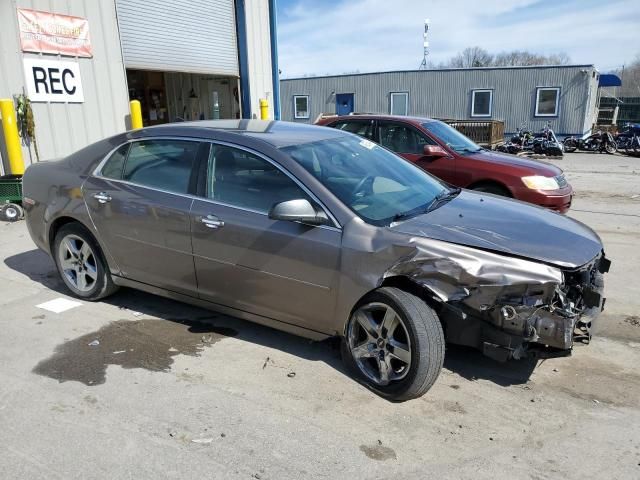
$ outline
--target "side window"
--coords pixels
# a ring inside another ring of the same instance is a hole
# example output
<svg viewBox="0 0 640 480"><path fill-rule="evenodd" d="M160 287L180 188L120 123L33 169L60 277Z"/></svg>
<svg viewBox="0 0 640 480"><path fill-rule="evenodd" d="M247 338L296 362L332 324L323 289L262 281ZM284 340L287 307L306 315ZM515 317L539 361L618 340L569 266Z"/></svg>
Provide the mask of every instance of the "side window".
<svg viewBox="0 0 640 480"><path fill-rule="evenodd" d="M402 124L390 122L380 122L380 144L385 147L397 153L423 154L425 145L435 145L434 141L410 127Z"/></svg>
<svg viewBox="0 0 640 480"><path fill-rule="evenodd" d="M360 136L368 139L373 140L373 121L342 121L344 122L339 122L333 125L334 128L356 134Z"/></svg>
<svg viewBox="0 0 640 480"><path fill-rule="evenodd" d="M309 95L295 95L294 98L294 119L310 119L309 108Z"/></svg>
<svg viewBox="0 0 640 480"><path fill-rule="evenodd" d="M538 87L536 93L536 97L535 116L558 116L558 111L560 88L558 87L549 87L551 88Z"/></svg>
<svg viewBox="0 0 640 480"><path fill-rule="evenodd" d="M147 140L132 143L129 152L125 165L123 179L145 186L157 188L176 193L186 194L189 190L189 183L199 143L195 141L173 140Z"/></svg>
<svg viewBox="0 0 640 480"><path fill-rule="evenodd" d="M213 145L210 151L207 184L207 197L228 205L254 210L266 214L274 204L284 201L303 198L314 203L302 189L290 178L271 163L250 153L237 149L225 146Z"/></svg>
<svg viewBox="0 0 640 480"><path fill-rule="evenodd" d="M125 159L130 145L127 143L118 148L111 156L103 166L100 172L100 175L107 178L120 180L122 176Z"/></svg>

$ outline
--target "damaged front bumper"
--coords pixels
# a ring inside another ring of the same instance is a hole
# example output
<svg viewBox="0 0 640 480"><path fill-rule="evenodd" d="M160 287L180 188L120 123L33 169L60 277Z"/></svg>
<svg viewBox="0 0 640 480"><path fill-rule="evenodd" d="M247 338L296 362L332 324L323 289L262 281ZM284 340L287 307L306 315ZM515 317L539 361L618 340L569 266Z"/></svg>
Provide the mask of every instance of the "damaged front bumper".
<svg viewBox="0 0 640 480"><path fill-rule="evenodd" d="M475 311L464 302L447 304L443 310L450 342L468 344L471 337L475 337L472 341L485 355L500 361L505 361L511 358L517 359L532 356L543 358L569 355L575 342L590 343L593 322L604 308L603 275L609 270L610 262L603 253L585 265L575 270L562 270L564 281L551 291L548 284L545 289L538 286L505 288L494 304L483 304ZM460 331L465 332L467 337L459 335ZM470 333L470 327L474 331L475 335Z"/></svg>

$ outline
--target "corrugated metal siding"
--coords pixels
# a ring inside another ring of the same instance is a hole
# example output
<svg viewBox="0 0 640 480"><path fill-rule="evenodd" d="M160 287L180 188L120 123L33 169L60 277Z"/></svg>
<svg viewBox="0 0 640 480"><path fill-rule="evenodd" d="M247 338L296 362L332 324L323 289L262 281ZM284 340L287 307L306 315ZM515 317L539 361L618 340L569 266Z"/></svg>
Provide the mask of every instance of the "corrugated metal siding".
<svg viewBox="0 0 640 480"><path fill-rule="evenodd" d="M585 113L593 67L573 66L569 67L441 70L394 72L281 80L282 120L294 121L293 109L293 95L310 95L310 118L307 122L312 123L321 113L335 113L335 93L355 93L355 112L378 113L389 114L391 92L409 92L409 115L458 119L471 119L471 93L473 89L493 89L492 119L505 121L505 132L514 132L523 121L530 129L539 130L550 120L553 129L560 134L575 134L585 131ZM535 117L536 89L540 86L560 87L559 117Z"/></svg>
<svg viewBox="0 0 640 480"><path fill-rule="evenodd" d="M80 16L88 19L94 55L92 59L42 55L43 59L57 59L77 61L80 66L85 102L81 104L47 103L32 103L36 129L36 137L42 161L64 156L98 140L125 130L126 126L125 120L129 113L125 74L119 42L114 1L110 0L2 0L0 4L0 97L9 98L25 89L22 58L38 57L38 54L22 53L19 42L16 7ZM27 165L35 161L35 155L24 148L23 155ZM3 149L5 143L0 139Z"/></svg>
<svg viewBox="0 0 640 480"><path fill-rule="evenodd" d="M269 16L269 6L267 0L245 0L245 7L247 34L249 73L251 100L251 110L259 118L260 113L259 100L264 97L269 103L269 116L273 119L273 91Z"/></svg>
<svg viewBox="0 0 640 480"><path fill-rule="evenodd" d="M237 46L233 0L116 0L123 54L127 68L226 75L238 76Z"/></svg>

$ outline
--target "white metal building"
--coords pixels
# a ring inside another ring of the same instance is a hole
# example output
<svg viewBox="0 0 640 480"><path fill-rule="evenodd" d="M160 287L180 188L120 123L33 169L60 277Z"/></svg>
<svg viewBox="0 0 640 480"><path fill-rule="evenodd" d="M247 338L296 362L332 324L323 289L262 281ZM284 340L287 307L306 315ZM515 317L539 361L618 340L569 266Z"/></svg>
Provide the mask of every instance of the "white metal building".
<svg viewBox="0 0 640 480"><path fill-rule="evenodd" d="M312 123L318 115L338 113L342 115L359 112L432 117L459 120L498 120L505 122L505 134L513 134L522 123L536 132L549 122L558 136L581 135L590 131L597 118L597 100L599 72L593 65L564 65L557 66L489 67L383 72L286 79L281 81L282 120Z"/></svg>
<svg viewBox="0 0 640 480"><path fill-rule="evenodd" d="M279 118L277 50L275 24L275 0L1 0L0 5L0 98L11 98L23 92L30 96L34 115L36 139L41 161L61 157L97 140L129 128L129 99L141 100L144 126L174 121L219 118L259 118L259 99L268 99L271 118ZM90 52L67 51L54 53L40 46L43 36L49 41L76 45L82 42ZM36 160L33 148L23 147L25 165ZM6 159L4 144L0 128L0 154ZM81 27L89 33L81 40L76 38Z"/></svg>

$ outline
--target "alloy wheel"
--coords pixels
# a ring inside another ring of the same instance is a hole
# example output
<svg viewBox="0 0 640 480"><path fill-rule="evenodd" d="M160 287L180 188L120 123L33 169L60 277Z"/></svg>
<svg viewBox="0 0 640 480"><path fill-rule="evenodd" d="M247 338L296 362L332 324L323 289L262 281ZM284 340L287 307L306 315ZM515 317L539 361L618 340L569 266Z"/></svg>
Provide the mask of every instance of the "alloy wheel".
<svg viewBox="0 0 640 480"><path fill-rule="evenodd" d="M76 289L81 292L87 292L94 288L96 282L98 277L96 257L90 246L85 240L78 236L70 234L64 237L59 245L58 256L60 267L66 280Z"/></svg>
<svg viewBox="0 0 640 480"><path fill-rule="evenodd" d="M411 366L411 346L407 328L401 316L391 307L383 303L374 302L362 306L355 311L350 321L347 336L347 340L352 357L362 373L375 384L381 386L387 385L391 382L403 379L408 373Z"/></svg>

